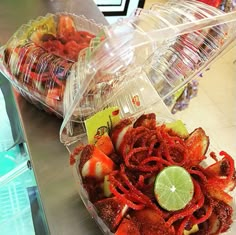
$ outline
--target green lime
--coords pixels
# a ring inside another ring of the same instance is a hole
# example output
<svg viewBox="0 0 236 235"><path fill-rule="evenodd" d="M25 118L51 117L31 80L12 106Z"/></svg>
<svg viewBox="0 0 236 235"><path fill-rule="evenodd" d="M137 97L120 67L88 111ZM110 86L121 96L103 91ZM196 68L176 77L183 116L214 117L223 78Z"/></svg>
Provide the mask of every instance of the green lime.
<svg viewBox="0 0 236 235"><path fill-rule="evenodd" d="M189 135L188 131L184 123L180 120L178 120L168 123L166 123L166 127L170 129L178 135L183 138L187 138Z"/></svg>
<svg viewBox="0 0 236 235"><path fill-rule="evenodd" d="M190 175L183 167L177 166L171 166L164 168L156 177L154 187L154 191L156 199L161 207L169 211L172 211L179 210L185 207L189 202L192 199L194 191L194 186Z"/></svg>

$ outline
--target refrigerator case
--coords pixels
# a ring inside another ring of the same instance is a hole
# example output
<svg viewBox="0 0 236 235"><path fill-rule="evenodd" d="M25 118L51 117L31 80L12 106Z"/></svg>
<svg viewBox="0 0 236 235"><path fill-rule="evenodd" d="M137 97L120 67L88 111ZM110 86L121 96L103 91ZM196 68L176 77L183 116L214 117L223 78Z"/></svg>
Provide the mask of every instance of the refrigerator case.
<svg viewBox="0 0 236 235"><path fill-rule="evenodd" d="M4 78L0 77L5 84L0 87L4 89L9 88L4 91L5 96L0 96L0 105L2 113L1 116L1 129L0 148L0 226L1 234L8 235L16 234L21 235L49 234L47 223L41 201L34 173L32 169L26 144L24 142L24 137L16 107L15 106L15 101L8 81L4 81ZM9 114L14 120L8 117ZM12 131L14 135L10 135Z"/></svg>
<svg viewBox="0 0 236 235"><path fill-rule="evenodd" d="M1 167L0 172L0 206L1 210L0 221L0 225L1 233L8 235L15 234L22 235L49 234L48 226L41 201L34 173L31 167L28 152L24 152L23 156L17 144L16 146L9 150L0 152L0 163Z"/></svg>

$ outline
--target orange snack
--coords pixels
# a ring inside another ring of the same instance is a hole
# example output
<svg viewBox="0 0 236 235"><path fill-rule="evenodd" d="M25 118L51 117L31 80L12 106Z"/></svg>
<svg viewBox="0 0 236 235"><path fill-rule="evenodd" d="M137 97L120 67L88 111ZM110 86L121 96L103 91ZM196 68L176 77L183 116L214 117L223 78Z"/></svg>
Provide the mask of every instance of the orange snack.
<svg viewBox="0 0 236 235"><path fill-rule="evenodd" d="M109 155L114 151L113 143L112 143L111 139L107 133L106 133L99 138L98 139L95 145L95 146L101 150L104 154Z"/></svg>

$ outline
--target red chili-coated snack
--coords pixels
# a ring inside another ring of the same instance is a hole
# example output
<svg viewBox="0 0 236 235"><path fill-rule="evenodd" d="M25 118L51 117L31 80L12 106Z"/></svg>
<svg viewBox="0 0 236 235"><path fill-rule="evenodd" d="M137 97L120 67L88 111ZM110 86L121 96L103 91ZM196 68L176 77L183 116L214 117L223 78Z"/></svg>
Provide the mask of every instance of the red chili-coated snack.
<svg viewBox="0 0 236 235"><path fill-rule="evenodd" d="M185 230L191 230L193 226L197 226L198 232L195 234L213 234L217 235L227 231L232 223L232 203L233 199L227 190L232 191L236 185L236 176L234 162L233 158L223 150L218 154L211 152L209 157L214 160L214 163L205 167L201 164L203 160L207 158L206 154L209 146L209 138L202 128L198 128L189 134L187 138L179 136L177 132L172 132L163 124L156 124L154 127L155 114L142 115L135 123L130 119L122 120L111 132L111 138L114 148L108 156L114 163L114 167L109 174L106 175L107 183L97 178L93 178L93 181L88 181L86 177L82 178L83 184L89 195L89 199L95 204L103 199L105 203L107 197L114 199L122 205L126 205L127 209L119 219L119 224L109 216L107 219L103 213L102 218L115 235L128 235L133 233L139 235L183 235ZM154 190L155 177L167 166L181 166L189 173L194 187L193 197L185 207L179 210L167 211L161 207L155 197ZM108 196L103 193L101 188L105 186L109 192ZM83 165L86 161L86 156L82 160Z"/></svg>
<svg viewBox="0 0 236 235"><path fill-rule="evenodd" d="M89 47L91 40L96 36L89 32L88 32L83 29L77 29L74 19L72 15L59 15L54 19L55 26L52 31L41 30L37 28L32 29L32 33L22 44L22 42L15 46L4 49L4 61L10 73L20 87L23 88L28 92L37 96L37 101L40 100L49 111L53 110L62 115L63 111L63 100L66 82L66 81L70 74L72 65L78 61L79 53L84 49ZM42 27L47 29L47 24ZM29 99L33 102L32 98Z"/></svg>

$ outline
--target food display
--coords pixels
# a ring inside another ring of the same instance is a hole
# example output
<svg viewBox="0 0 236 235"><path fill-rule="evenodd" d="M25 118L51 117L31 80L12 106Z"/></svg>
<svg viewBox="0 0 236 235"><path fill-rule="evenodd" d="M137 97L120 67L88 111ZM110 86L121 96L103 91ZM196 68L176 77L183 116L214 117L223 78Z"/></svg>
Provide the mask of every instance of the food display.
<svg viewBox="0 0 236 235"><path fill-rule="evenodd" d="M158 116L163 110L158 110L157 114L147 111L157 103L170 108L173 114L188 107L189 101L197 95L198 81L194 79L207 69L211 62L227 48L235 39L235 13L229 14L202 3L211 1L171 0L164 4L154 4L149 10L137 9L132 16L106 27L84 17L66 13L49 14L31 21L21 27L10 39L0 52L0 68L18 91L27 99L38 107L63 118L60 130L60 140L70 151L70 163L73 167L74 175L79 187L79 194L89 212L98 224L104 234L111 235L216 235L231 231L235 217L234 192L236 185L236 176L234 158L224 151L218 152L211 150L209 137L201 127L189 132L181 121L163 119ZM114 116L119 114L123 119L114 121L110 119L104 121L103 116L97 116L96 121L97 126L86 122L100 111L107 111L114 107L120 107L112 111ZM87 135L89 127L96 131L94 135Z"/></svg>
<svg viewBox="0 0 236 235"><path fill-rule="evenodd" d="M234 19L235 14L227 14L215 8L197 1L182 1L171 0L164 4L154 4L149 10L138 9L129 17L106 27L95 24L94 22L83 17L65 13L50 14L29 22L18 30L4 47L3 60L9 79L25 97L30 97L31 101L64 117L73 122L83 122L83 118L91 115L101 109L103 105L109 105L113 100L114 95L127 86L131 80L139 80L139 74L145 74L157 93L169 106L173 106L177 100L178 104L173 109L173 113L187 106L190 96L183 95L178 100L176 93L207 67L235 38ZM70 130L65 133L78 133ZM73 125L65 125L70 128ZM98 46L93 50L95 44Z"/></svg>
<svg viewBox="0 0 236 235"><path fill-rule="evenodd" d="M30 21L27 25L23 25L12 37L6 45L3 54L3 59L5 67L12 82L25 97L30 99L34 103L41 108L47 108L48 111L53 112L62 116L63 114L63 99L66 83L75 62L76 64L80 52L89 47L91 42L100 31L102 26L96 24L82 16L78 16L64 13L59 13L55 15L49 14L44 17L40 17L34 21Z"/></svg>
<svg viewBox="0 0 236 235"><path fill-rule="evenodd" d="M234 207L232 193L236 185L236 176L233 158L224 151L216 152L209 149L210 141L204 130L200 127L189 133L182 121L159 119L153 112L134 118L123 119L113 126L99 128L93 143L76 147L70 157L71 164L74 168L79 185L80 194L87 208L98 223L105 234L125 235L132 234L138 235L155 234L177 235L190 234L219 234L230 231L233 221Z"/></svg>

